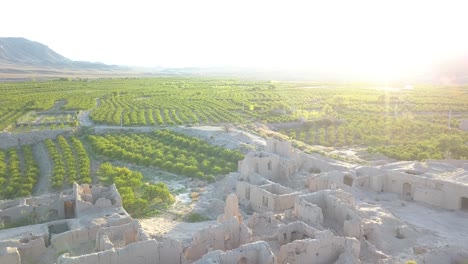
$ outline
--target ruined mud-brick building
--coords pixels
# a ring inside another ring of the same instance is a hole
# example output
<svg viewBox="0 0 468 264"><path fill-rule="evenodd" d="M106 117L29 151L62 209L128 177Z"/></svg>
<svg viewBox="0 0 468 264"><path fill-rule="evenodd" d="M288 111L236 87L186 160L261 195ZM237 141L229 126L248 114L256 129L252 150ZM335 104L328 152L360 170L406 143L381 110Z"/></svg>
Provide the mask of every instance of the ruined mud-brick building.
<svg viewBox="0 0 468 264"><path fill-rule="evenodd" d="M240 197L240 203L247 208L256 212L281 212L285 210L293 208L294 204L294 200L298 193L289 188L280 185L276 183L270 183L263 185L254 185L247 182L239 181L236 186L237 187L236 192L237 196Z"/></svg>
<svg viewBox="0 0 468 264"><path fill-rule="evenodd" d="M416 231L381 208L373 211L375 215L367 219L357 203L362 202L363 196L355 196L364 192L374 194L394 193L406 201L418 201L443 208L468 210L468 186L459 180L468 178L468 161L427 162L410 167L404 163L375 167L357 166L294 150L289 143L268 139L265 151L251 153L239 162L238 172L230 175L232 179L226 188L231 193L227 196L224 211L217 219L217 223L197 231L190 240L179 241L163 237L154 238L144 231L138 221L131 218L122 207L122 199L114 186L106 187L74 184L73 189L59 193L8 201L0 201L0 224L6 227L19 222L30 225L7 229L0 233L0 263L10 264L49 263L66 264L157 263L178 264L195 263L202 264L225 263L231 264L247 263L288 264L317 263L394 263L399 262L389 254L388 243L403 244L394 252L400 252L418 241L411 238ZM413 247L414 254L424 254L425 248ZM435 177L442 172L450 172L451 177L441 178ZM451 258L444 256L436 258L442 263Z"/></svg>
<svg viewBox="0 0 468 264"><path fill-rule="evenodd" d="M270 138L267 141L266 151L252 152L246 155L246 156L243 160L239 161L238 168L238 172L244 175L248 175L257 174L262 176L269 180L278 182L287 180L296 173L301 166L303 161L301 153L291 147L290 142L284 141L280 141Z"/></svg>
<svg viewBox="0 0 468 264"><path fill-rule="evenodd" d="M268 242L278 259L278 263L306 263L307 255L309 260L313 250L309 250L306 245L316 243L321 247L331 241L342 241L334 246L334 253L345 251L350 263L360 263L360 257L372 263L391 258L377 249L371 242L375 242L379 247L386 243L376 237L381 228L372 221L364 220L356 208L354 197L356 192L395 193L403 200L420 202L451 210L468 210L468 185L464 183L468 178L468 161L430 161L407 168L407 164L397 163L396 167L381 165L377 167L369 167L349 164L333 160L313 154L309 155L293 149L289 143L268 139L266 150L249 154L240 162L237 176L236 193L243 208L256 212L251 217L248 226L252 229L254 239L262 239ZM310 232L305 232L300 228L293 233L284 231L277 239L266 234L290 221L300 221L311 228L322 230L332 230L333 239L325 239L312 242ZM324 258L314 259L318 263L331 263L331 258L335 261L345 261L343 257L316 252ZM394 232L397 239L401 239L411 233L411 229L399 223ZM293 251L297 257L305 251L304 258L290 258L283 256ZM297 185L302 179L307 189L298 192ZM445 175L448 170L451 176L446 178L436 176L441 173ZM287 247L277 246L284 241L292 243ZM364 248L364 254L354 249L360 247ZM293 185L294 189L282 185ZM356 240L343 239L352 237ZM295 248L287 251L288 247Z"/></svg>
<svg viewBox="0 0 468 264"><path fill-rule="evenodd" d="M18 227L6 229L0 232L0 264L67 263L94 263L169 263L178 264L182 263L182 249L179 242L165 241L159 242L148 237L141 227L138 221L133 220L122 207L122 200L114 185L107 187L74 184L72 189L60 193L0 202L0 214L1 224L6 227L13 225L23 225Z"/></svg>

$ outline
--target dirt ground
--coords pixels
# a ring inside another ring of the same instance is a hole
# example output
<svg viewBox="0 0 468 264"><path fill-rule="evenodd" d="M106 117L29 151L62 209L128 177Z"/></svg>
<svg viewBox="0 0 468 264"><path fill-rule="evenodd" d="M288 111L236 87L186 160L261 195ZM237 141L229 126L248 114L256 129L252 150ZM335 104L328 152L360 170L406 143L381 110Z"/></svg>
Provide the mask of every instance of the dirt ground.
<svg viewBox="0 0 468 264"><path fill-rule="evenodd" d="M39 179L32 194L36 196L44 194L49 191L50 181L52 174L52 165L49 159L46 148L43 142L33 145L33 154L38 164L40 170L40 174Z"/></svg>

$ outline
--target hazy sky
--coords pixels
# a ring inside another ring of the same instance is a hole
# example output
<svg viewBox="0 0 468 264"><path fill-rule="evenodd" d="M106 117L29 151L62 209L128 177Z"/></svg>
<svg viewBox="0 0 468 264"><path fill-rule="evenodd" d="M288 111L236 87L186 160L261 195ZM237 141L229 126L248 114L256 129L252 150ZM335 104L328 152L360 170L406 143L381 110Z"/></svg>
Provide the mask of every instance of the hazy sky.
<svg viewBox="0 0 468 264"><path fill-rule="evenodd" d="M418 70L441 58L468 52L468 1L412 1L408 0L332 1L327 0L307 1L277 1L169 0L165 1L113 0L2 0L0 14L0 36L20 36L46 44L59 53L73 60L98 61L111 64L172 67L193 66L251 66L271 68L299 68L370 73L376 75L395 75L413 70Z"/></svg>

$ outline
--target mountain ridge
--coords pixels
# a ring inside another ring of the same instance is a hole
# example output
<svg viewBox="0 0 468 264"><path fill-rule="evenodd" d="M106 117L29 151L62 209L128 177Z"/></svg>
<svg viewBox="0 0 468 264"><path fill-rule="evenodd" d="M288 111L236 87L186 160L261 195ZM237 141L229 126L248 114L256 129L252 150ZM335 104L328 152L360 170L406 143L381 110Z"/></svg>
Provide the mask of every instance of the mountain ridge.
<svg viewBox="0 0 468 264"><path fill-rule="evenodd" d="M109 65L101 63L88 62L84 61L74 61L67 58L49 48L47 45L20 37L0 37L0 65L19 66L41 67L62 68L77 69L94 70L92 69L104 70L123 69L124 67L113 65Z"/></svg>

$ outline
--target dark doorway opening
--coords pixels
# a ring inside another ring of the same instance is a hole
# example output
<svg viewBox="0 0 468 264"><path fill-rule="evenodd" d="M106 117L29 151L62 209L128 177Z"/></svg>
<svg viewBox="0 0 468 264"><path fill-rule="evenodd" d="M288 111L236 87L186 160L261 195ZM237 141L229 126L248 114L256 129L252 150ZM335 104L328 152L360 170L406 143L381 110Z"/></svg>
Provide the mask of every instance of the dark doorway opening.
<svg viewBox="0 0 468 264"><path fill-rule="evenodd" d="M343 182L345 185L352 186L353 182L353 178L348 175L345 175L343 179Z"/></svg>
<svg viewBox="0 0 468 264"><path fill-rule="evenodd" d="M404 183L403 186L403 195L405 199L412 199L411 184L409 183Z"/></svg>
<svg viewBox="0 0 468 264"><path fill-rule="evenodd" d="M68 219L75 218L75 201L65 201L64 203L65 219Z"/></svg>
<svg viewBox="0 0 468 264"><path fill-rule="evenodd" d="M466 197L461 197L461 210L468 211L468 198Z"/></svg>

